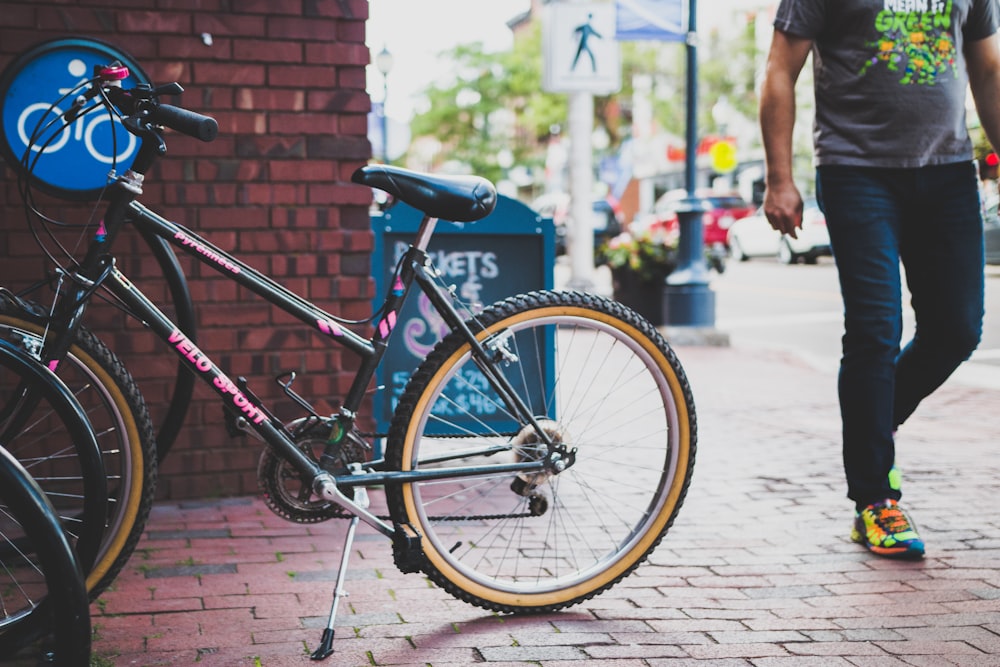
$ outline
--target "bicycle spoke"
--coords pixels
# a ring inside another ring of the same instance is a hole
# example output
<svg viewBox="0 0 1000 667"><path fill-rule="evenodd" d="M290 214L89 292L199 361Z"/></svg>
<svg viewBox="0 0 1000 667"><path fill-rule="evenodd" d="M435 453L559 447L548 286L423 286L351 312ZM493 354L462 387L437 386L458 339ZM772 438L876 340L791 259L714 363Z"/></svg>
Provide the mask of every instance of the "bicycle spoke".
<svg viewBox="0 0 1000 667"><path fill-rule="evenodd" d="M683 413L666 372L674 376L674 386L686 386L671 352L648 324L599 299L570 294L534 293L530 308L510 299L479 315L484 341L495 341L499 350L495 366L510 383L510 389L534 412L534 427L475 414L460 414L472 361L464 341L455 333L443 340L414 376L399 404L412 412L394 419L386 460L405 469L434 469L452 464L453 437L435 437L438 429L460 434L463 445L478 438L484 448L497 444L497 430L512 430L509 455L483 460L485 465L537 461L543 465L531 473L497 475L496 479L448 478L388 487L390 507L420 530L428 557L425 569L434 581L464 599L495 609L553 609L577 603L614 584L638 565L661 538L680 505L693 459L693 413L688 394L681 395ZM496 395L492 388L477 387L477 403L485 404ZM437 406L447 406L447 415L437 414Z"/></svg>

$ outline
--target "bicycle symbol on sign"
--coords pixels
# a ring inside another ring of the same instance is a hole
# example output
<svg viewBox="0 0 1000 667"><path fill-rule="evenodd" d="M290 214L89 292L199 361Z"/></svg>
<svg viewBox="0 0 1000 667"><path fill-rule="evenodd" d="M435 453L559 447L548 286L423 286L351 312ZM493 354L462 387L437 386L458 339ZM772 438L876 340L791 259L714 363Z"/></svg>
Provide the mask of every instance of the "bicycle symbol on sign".
<svg viewBox="0 0 1000 667"><path fill-rule="evenodd" d="M138 142L136 137L122 128L120 132L112 128L115 137L120 137L124 147L118 154L108 154L98 145L105 142L95 142L95 133L99 138L98 130L106 123L121 123L118 118L106 113L95 113L84 120L65 127L61 132L61 136L44 147L32 141L30 135L45 117L35 116L39 111L43 114L49 112L60 116L64 110L46 101L28 105L21 113L17 121L17 134L24 147L31 145L31 151L49 154L58 152L71 140L83 143L88 154L99 162L110 165L127 160L134 153ZM58 89L61 96L86 83L88 67L84 61L78 58L70 61L67 66L68 73L77 80L73 86ZM89 89L89 85L80 90Z"/></svg>

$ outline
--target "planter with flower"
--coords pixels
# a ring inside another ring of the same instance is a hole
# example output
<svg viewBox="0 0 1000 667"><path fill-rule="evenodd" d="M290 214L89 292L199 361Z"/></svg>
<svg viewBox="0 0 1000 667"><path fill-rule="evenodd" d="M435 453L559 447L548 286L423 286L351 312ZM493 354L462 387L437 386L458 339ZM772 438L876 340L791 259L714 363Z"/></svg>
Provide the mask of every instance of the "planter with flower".
<svg viewBox="0 0 1000 667"><path fill-rule="evenodd" d="M628 230L609 240L601 249L602 260L611 268L613 283L614 299L638 312L655 325L664 325L663 302L663 292L666 278L677 266L678 233L674 230L668 231L660 229Z"/></svg>

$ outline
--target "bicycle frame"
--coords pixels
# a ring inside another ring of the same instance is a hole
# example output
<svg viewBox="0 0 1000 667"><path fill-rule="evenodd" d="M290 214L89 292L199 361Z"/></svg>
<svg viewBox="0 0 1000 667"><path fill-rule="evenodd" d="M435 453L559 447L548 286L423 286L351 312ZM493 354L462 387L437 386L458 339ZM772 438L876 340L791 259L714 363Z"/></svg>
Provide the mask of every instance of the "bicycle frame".
<svg viewBox="0 0 1000 667"><path fill-rule="evenodd" d="M165 219L126 195L117 196L130 200L125 210L120 199L112 200L106 220L110 224L98 232L78 277L85 285L72 310L56 328L68 332L82 319L88 293L99 286L104 287L174 351L183 366L211 386L229 410L244 417L248 427L314 484L319 495L343 507L391 538L395 529L366 510L364 504L346 496L338 489L446 478L469 477L502 473L537 473L545 470L549 459L509 464L408 471L383 470L379 460L365 464L364 474L334 477L303 453L295 444L292 436L243 382L234 382L169 318L114 265L114 260L104 252L120 226L130 221L143 235L154 235L242 286L278 308L302 321L332 342L344 346L361 359L361 365L342 405L339 418L351 427L369 385L383 357L399 313L415 281L451 329L462 332L487 380L504 400L512 413L533 426L552 449L552 442L502 373L494 371L491 359L497 353L481 343L446 296L435 285L426 250L437 220L426 216L414 242L403 257L371 339L367 339L338 323L335 317L217 247L183 225ZM486 451L462 452L456 458L479 455Z"/></svg>

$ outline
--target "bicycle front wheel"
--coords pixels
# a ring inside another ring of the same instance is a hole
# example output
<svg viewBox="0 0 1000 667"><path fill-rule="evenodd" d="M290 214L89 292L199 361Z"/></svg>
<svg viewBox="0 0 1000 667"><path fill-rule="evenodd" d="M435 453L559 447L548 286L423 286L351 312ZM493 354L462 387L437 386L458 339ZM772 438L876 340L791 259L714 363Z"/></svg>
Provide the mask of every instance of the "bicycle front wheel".
<svg viewBox="0 0 1000 667"><path fill-rule="evenodd" d="M441 341L412 376L395 411L387 443L387 463L402 470L447 472L446 467L475 468L474 474L387 486L387 497L394 522L411 525L422 535L422 569L436 583L463 601L501 612L550 611L574 605L604 591L632 572L661 541L680 509L692 474L696 445L696 417L690 385L674 352L651 324L617 302L579 293L533 292L496 303L468 323L492 360L477 360L464 336L454 332ZM504 375L534 419L515 416L509 400L502 399L481 368L484 363ZM507 472L499 466L543 460L550 444L562 452L562 466L531 474Z"/></svg>
<svg viewBox="0 0 1000 667"><path fill-rule="evenodd" d="M111 583L127 562L140 538L153 503L157 470L154 430L145 402L133 379L119 359L90 331L81 326L66 357L59 365L57 373L73 393L86 412L96 434L107 477L108 513L104 535L97 559L85 575L91 599L96 599ZM0 300L0 338L29 353L40 349L46 330L44 318ZM22 462L46 460L59 453L48 439L39 439L16 454ZM48 484L39 478L43 490L49 491ZM32 474L31 463L24 463Z"/></svg>

